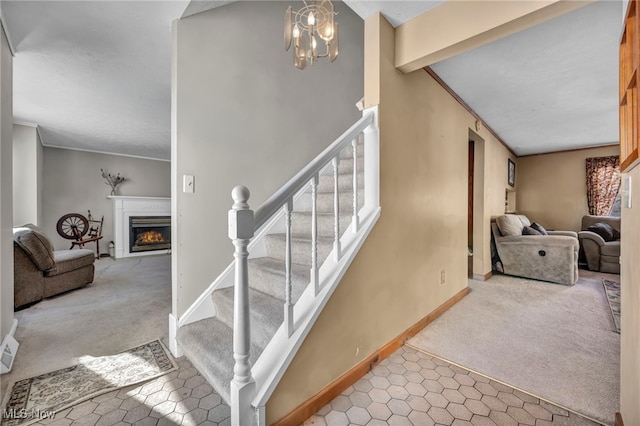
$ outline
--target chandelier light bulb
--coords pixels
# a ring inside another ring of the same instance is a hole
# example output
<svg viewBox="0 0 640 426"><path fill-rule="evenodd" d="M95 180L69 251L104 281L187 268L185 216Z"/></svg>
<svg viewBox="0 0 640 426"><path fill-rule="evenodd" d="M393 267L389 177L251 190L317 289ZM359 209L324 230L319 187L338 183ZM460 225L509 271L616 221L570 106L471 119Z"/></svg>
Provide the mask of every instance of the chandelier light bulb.
<svg viewBox="0 0 640 426"><path fill-rule="evenodd" d="M299 11L293 11L290 5L285 14L284 41L286 50L294 45L294 65L300 69L305 69L308 63L312 65L321 57L326 57L333 63L337 57L338 47L338 23L334 21L334 16L337 15L330 0L310 1L304 0L304 5ZM325 42L318 45L318 37Z"/></svg>
<svg viewBox="0 0 640 426"><path fill-rule="evenodd" d="M327 25L324 27L324 31L321 31L321 36L324 40L329 41L332 39L333 35L333 26L331 25Z"/></svg>

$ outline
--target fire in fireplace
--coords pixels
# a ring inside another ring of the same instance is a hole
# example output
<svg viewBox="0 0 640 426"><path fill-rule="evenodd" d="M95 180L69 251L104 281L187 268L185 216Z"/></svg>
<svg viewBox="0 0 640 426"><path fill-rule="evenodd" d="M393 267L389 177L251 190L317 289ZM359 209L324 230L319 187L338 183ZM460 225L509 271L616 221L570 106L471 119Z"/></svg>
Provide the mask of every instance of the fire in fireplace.
<svg viewBox="0 0 640 426"><path fill-rule="evenodd" d="M171 249L171 218L168 216L131 216L129 222L130 236L129 243L130 253L137 252L168 249Z"/></svg>

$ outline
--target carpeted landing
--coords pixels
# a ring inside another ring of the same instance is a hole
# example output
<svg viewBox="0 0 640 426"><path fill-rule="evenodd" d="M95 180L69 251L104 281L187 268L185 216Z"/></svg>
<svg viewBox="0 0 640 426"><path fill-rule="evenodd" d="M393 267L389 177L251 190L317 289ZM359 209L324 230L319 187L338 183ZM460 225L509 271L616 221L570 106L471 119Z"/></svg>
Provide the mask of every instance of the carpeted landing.
<svg viewBox="0 0 640 426"><path fill-rule="evenodd" d="M602 282L603 277L618 281L618 276L580 270L580 280L572 287L500 275L485 282L469 280L470 294L407 342L411 345L560 405L606 424L614 424L614 414L619 410L620 335L616 333Z"/></svg>

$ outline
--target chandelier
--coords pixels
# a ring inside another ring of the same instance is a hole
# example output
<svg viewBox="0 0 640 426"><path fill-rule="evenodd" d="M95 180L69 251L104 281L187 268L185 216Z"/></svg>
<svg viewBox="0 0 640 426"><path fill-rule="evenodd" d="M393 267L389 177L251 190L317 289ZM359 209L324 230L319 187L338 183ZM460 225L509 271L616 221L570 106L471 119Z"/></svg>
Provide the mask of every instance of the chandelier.
<svg viewBox="0 0 640 426"><path fill-rule="evenodd" d="M284 33L285 49L289 50L293 43L293 55L294 65L300 69L305 69L308 64L312 65L321 57L328 57L330 62L334 62L338 56L339 38L338 23L334 21L334 16L337 15L330 0L304 1L304 6L298 12L292 12L292 6L288 7L285 16L285 29ZM319 39L324 41L324 51L319 53L318 49Z"/></svg>

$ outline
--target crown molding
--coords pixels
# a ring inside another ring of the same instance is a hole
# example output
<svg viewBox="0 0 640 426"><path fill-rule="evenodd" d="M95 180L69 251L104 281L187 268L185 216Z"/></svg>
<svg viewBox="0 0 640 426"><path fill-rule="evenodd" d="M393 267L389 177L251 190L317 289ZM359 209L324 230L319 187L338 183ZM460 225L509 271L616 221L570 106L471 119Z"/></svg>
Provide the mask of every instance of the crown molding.
<svg viewBox="0 0 640 426"><path fill-rule="evenodd" d="M166 162L171 162L171 159L165 159L150 157L118 153L109 152L87 149L78 148L53 145L49 144L45 144L43 140L41 139L44 147L51 148L61 149L99 154L126 157L147 160Z"/></svg>
<svg viewBox="0 0 640 426"><path fill-rule="evenodd" d="M423 69L454 98L459 103L477 120L486 128L489 133L493 135L510 153L514 157L518 157L510 146L487 124L465 101L450 87L445 83L431 67L428 66ZM478 130L477 128L472 130Z"/></svg>

